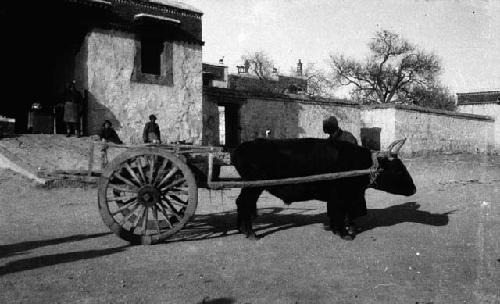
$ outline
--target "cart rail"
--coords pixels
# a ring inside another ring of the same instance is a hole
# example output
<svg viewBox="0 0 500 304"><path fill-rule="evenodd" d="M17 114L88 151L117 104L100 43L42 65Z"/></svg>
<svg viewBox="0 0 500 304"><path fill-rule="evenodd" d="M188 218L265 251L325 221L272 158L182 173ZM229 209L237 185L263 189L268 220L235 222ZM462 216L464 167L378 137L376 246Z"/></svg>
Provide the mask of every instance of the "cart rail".
<svg viewBox="0 0 500 304"><path fill-rule="evenodd" d="M221 179L216 181L212 180L213 176L214 156L210 152L208 160L209 164L207 185L209 189L217 190L229 188L251 188L271 186L288 185L307 183L355 177L359 176L368 175L380 172L382 170L373 168L340 172L328 173L315 175L287 178L263 180L234 180L236 179L227 180Z"/></svg>

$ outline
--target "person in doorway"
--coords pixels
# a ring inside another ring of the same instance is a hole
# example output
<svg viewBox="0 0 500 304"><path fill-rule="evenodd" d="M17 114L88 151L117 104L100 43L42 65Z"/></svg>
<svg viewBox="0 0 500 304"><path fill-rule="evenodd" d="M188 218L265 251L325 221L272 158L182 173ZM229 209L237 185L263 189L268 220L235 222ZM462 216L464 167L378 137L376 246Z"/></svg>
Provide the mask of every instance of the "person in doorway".
<svg viewBox="0 0 500 304"><path fill-rule="evenodd" d="M146 143L161 144L161 140L160 131L158 124L155 122L157 118L154 114L149 116L150 121L146 123L144 128L143 135L143 139L144 143Z"/></svg>
<svg viewBox="0 0 500 304"><path fill-rule="evenodd" d="M101 140L105 142L109 142L117 144L123 144L116 132L113 128L111 123L109 120L105 120L103 124L103 126L101 130L100 135Z"/></svg>
<svg viewBox="0 0 500 304"><path fill-rule="evenodd" d="M338 125L338 121L336 117L335 116L331 116L329 117L323 121L323 132L329 135L329 139L333 140L349 142L353 144L358 145L357 139L353 136L353 134L347 131L342 130Z"/></svg>
<svg viewBox="0 0 500 304"><path fill-rule="evenodd" d="M82 97L80 93L76 88L76 82L74 79L68 86L64 93L64 111L63 120L66 126L66 136L68 137L74 132L77 137L80 137L79 129L80 119L80 104L82 100Z"/></svg>

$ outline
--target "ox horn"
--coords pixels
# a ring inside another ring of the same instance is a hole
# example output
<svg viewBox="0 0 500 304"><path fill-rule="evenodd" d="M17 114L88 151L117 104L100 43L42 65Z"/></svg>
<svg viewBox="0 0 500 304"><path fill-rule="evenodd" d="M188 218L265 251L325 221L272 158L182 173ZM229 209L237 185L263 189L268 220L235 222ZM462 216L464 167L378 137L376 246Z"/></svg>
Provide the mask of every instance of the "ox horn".
<svg viewBox="0 0 500 304"><path fill-rule="evenodd" d="M399 140L393 142L390 146L390 148L388 148L388 152L392 154L398 154L400 150L405 143L406 142L406 138Z"/></svg>
<svg viewBox="0 0 500 304"><path fill-rule="evenodd" d="M388 146L386 151L388 152L386 153L390 153L393 148L400 142L400 140L396 140L394 141Z"/></svg>

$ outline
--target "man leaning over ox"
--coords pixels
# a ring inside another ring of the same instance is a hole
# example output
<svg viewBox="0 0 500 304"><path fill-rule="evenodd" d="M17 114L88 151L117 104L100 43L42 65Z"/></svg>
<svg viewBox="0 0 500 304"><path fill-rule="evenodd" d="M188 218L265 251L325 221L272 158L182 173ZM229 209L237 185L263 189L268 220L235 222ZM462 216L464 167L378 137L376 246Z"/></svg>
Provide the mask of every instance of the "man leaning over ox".
<svg viewBox="0 0 500 304"><path fill-rule="evenodd" d="M353 144L358 145L358 141L350 132L343 130L339 127L337 118L334 116L330 116L323 121L323 132L329 135L329 139L332 140L348 142ZM346 217L344 222L347 231L349 235L355 235L356 229L354 222L355 218L366 215L366 201L364 195L360 195L347 211ZM333 216L329 207L327 212L329 217ZM360 208L355 208L352 206L360 206ZM329 227L328 225L325 225L325 229Z"/></svg>

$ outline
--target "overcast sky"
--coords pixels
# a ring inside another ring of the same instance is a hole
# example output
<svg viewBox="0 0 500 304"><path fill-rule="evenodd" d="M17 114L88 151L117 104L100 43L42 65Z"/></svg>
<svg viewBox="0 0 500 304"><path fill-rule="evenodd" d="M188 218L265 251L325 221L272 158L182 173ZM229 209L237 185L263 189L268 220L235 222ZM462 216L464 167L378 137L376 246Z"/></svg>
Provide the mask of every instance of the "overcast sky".
<svg viewBox="0 0 500 304"><path fill-rule="evenodd" d="M235 72L235 66L241 64L241 55L248 51L262 50L269 54L281 73L288 73L300 57L305 65L311 62L325 67L325 61L331 53L341 53L352 57L363 58L367 53L367 43L377 30L388 29L398 33L426 50L434 52L441 58L443 67L442 80L454 93L482 90L500 89L500 0L479 0L475 1L455 0L362 0L356 1L325 0L180 0L203 10L203 39L206 43L203 50L203 62L216 63L222 55L231 72Z"/></svg>

